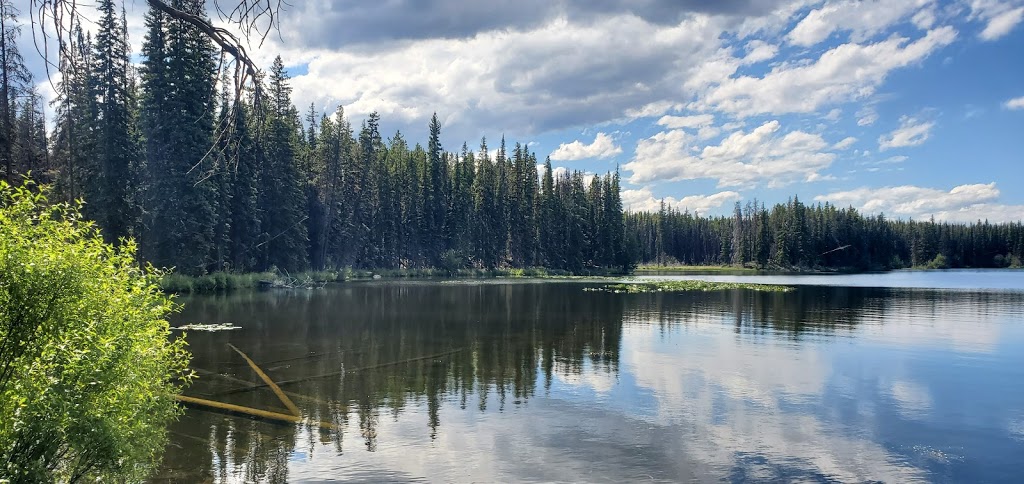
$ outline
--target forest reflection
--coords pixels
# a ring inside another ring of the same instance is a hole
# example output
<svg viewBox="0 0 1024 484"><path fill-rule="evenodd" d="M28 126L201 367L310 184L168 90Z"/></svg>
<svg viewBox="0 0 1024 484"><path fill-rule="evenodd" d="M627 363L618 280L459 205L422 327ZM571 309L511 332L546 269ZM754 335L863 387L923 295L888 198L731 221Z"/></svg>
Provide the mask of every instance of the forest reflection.
<svg viewBox="0 0 1024 484"><path fill-rule="evenodd" d="M731 325L736 335L798 341L807 338L834 338L852 334L860 324L883 324L883 315L909 309L918 315L1024 302L1024 297L977 293L806 286L785 294L736 291L672 294L615 294L582 291L586 284L562 282L464 283L409 282L346 284L315 291L279 291L182 298L184 309L174 322L235 323L243 330L188 335L194 366L200 377L185 394L284 413L286 409L226 344L230 342L247 353L291 396L309 422L327 422L329 430L312 425L284 425L191 408L173 428L161 476L168 480L233 480L282 482L288 480L289 463L296 457L322 452L325 445L335 453L378 450L381 419L398 419L403 412L423 413L422 434L401 437L433 441L444 428L440 409L451 405L465 412L500 413L550 392L553 380L600 372L618 379L624 325L659 325L666 330L681 325Z"/></svg>

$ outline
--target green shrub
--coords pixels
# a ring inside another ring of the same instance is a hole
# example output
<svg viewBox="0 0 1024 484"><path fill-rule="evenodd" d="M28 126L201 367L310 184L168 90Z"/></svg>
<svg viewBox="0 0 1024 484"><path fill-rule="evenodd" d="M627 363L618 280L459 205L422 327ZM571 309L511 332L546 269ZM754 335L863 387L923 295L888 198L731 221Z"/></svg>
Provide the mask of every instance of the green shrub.
<svg viewBox="0 0 1024 484"><path fill-rule="evenodd" d="M933 260L928 263L926 267L929 269L947 269L950 267L950 263L945 255L939 253Z"/></svg>
<svg viewBox="0 0 1024 484"><path fill-rule="evenodd" d="M158 464L166 439L166 425L180 413L173 396L192 378L187 368L189 358L183 339L171 339L166 317L174 305L157 287L158 272L141 269L135 261L135 243L126 240L119 248L104 243L93 225L80 219L79 207L47 202L47 189L37 189L29 183L16 189L0 181L0 481L25 482L111 481L118 482L140 481Z"/></svg>

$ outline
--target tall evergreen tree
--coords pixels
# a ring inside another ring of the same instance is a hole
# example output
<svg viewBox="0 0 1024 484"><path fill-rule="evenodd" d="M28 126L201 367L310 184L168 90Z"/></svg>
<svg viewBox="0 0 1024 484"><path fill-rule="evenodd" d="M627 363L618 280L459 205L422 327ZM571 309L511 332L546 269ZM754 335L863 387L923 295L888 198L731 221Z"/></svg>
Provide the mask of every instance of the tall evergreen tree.
<svg viewBox="0 0 1024 484"><path fill-rule="evenodd" d="M118 18L113 0L100 0L100 17L94 49L91 86L97 109L96 130L97 185L101 187L96 194L96 198L88 201L95 207L96 220L102 228L105 239L109 242L115 242L121 238L129 236L133 227L137 226L138 208L137 203L138 175L141 162L141 148L137 120L134 112L135 102L134 77L131 69L130 50L123 20Z"/></svg>
<svg viewBox="0 0 1024 484"><path fill-rule="evenodd" d="M61 51L60 62L61 80L57 87L58 93L56 115L56 125L52 143L53 148L52 163L60 169L60 175L55 178L58 193L66 200L75 200L81 198L91 199L102 188L97 182L94 151L95 139L94 133L96 114L95 100L90 91L92 43L77 23L72 29L71 40L66 51ZM82 212L89 218L94 214L92 207L87 204Z"/></svg>
<svg viewBox="0 0 1024 484"><path fill-rule="evenodd" d="M53 178L52 168L49 163L49 156L44 115L41 99L35 89L28 89L21 104L20 114L17 119L17 124L15 138L16 144L13 155L15 160L16 172L30 174L35 181L43 183L51 183Z"/></svg>
<svg viewBox="0 0 1024 484"><path fill-rule="evenodd" d="M4 179L13 184L15 177L15 162L14 158L16 113L17 99L30 82L30 78L22 57L17 47L17 42L20 32L17 17L19 13L10 0L0 0L0 166L4 171Z"/></svg>
<svg viewBox="0 0 1024 484"><path fill-rule="evenodd" d="M143 87L146 93L143 105L143 127L146 138L148 177L146 188L147 235L142 238L144 252L157 265L174 266L182 273L201 274L213 268L216 248L215 231L218 207L215 157L210 155L214 137L216 63L213 48L208 38L191 24L180 20L167 18L160 12L151 10L147 17L148 34L143 47ZM204 3L200 0L177 0L173 5L180 10L195 15L204 16Z"/></svg>
<svg viewBox="0 0 1024 484"><path fill-rule="evenodd" d="M447 174L447 166L442 157L442 146L440 140L440 132L441 126L436 113L432 115L429 126L428 153L429 180L424 182L427 187L425 200L426 218L429 234L443 234L447 209L447 192L446 188ZM442 251L441 238L433 236L432 241L428 246L427 258L434 263L438 261Z"/></svg>
<svg viewBox="0 0 1024 484"><path fill-rule="evenodd" d="M270 71L268 92L269 103L265 117L266 123L262 139L263 161L260 178L262 242L263 268L276 267L286 271L302 270L308 266L308 249L307 206L303 175L299 171L297 153L301 131L297 113L290 99L291 87L281 59L278 55Z"/></svg>

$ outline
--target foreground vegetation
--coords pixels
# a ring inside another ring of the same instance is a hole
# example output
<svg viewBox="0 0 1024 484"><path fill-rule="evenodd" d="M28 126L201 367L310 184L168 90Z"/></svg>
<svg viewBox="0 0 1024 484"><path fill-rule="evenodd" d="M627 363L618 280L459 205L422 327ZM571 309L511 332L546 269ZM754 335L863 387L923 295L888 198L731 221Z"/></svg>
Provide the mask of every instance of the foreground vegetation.
<svg viewBox="0 0 1024 484"><path fill-rule="evenodd" d="M16 189L0 181L0 482L141 481L159 461L165 442L166 425L180 412L173 399L190 377L187 368L189 357L182 338L172 339L165 316L174 308L171 301L160 292L152 273L139 268L131 241L116 248L104 242L92 223L83 221L77 207L48 203L47 192L28 185Z"/></svg>
<svg viewBox="0 0 1024 484"><path fill-rule="evenodd" d="M595 288L586 288L585 291L596 291L616 293L640 293L663 292L713 291L742 289L763 292L787 292L794 289L788 286L750 283L715 282L694 280L683 280L681 281L667 281L633 282L607 285Z"/></svg>

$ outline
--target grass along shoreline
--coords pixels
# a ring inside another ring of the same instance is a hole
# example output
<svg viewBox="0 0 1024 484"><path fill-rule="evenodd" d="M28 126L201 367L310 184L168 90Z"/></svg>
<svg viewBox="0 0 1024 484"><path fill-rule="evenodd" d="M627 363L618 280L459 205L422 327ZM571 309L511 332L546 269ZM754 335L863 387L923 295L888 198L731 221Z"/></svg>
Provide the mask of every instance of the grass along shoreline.
<svg viewBox="0 0 1024 484"><path fill-rule="evenodd" d="M461 269L454 271L435 268L400 269L388 269L374 270L345 268L337 271L310 271L291 274L275 272L241 273L217 272L201 276L191 276L173 273L164 275L160 281L160 286L163 291L176 294L203 294L257 288L263 285L284 288L309 288L318 287L328 283L380 279L433 278L459 278L463 279L484 278L558 278L581 277L604 277L629 275L620 271L593 269L577 272L539 268Z"/></svg>

